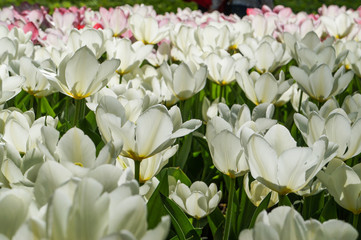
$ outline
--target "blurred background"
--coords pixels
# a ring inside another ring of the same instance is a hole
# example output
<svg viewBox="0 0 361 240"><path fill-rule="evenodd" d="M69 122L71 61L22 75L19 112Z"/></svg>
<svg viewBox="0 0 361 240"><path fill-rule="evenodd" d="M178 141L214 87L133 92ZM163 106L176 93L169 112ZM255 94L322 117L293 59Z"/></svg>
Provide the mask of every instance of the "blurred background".
<svg viewBox="0 0 361 240"><path fill-rule="evenodd" d="M31 4L35 4L36 3L47 7L51 10L58 7L82 6L86 6L96 10L101 6L106 8L113 7L126 4L132 5L137 4L153 5L155 10L160 14L167 12L176 12L178 7L183 8L188 7L192 9L197 9L197 5L193 2L188 2L181 0L166 0L168 1L160 0L111 0L113 1L105 0L65 0L67 1L59 0L28 0L27 2ZM322 6L322 4L330 5L335 4L333 5L345 6L349 8L357 9L360 5L360 1L350 0L318 0L320 1L312 0L274 0L274 5L283 5L292 8L293 12L305 11L308 13L317 13L318 8ZM0 0L0 8L12 5L19 6L24 0Z"/></svg>

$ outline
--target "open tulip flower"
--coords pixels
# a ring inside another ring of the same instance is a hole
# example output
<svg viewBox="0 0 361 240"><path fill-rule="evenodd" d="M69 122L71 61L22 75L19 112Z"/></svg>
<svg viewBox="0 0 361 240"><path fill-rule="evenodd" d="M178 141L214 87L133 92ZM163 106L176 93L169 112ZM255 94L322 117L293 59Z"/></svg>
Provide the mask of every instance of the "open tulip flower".
<svg viewBox="0 0 361 240"><path fill-rule="evenodd" d="M165 239L168 232L170 222L167 216L162 217L160 222L154 230L148 231L146 203L138 193L139 192L137 184L125 184L107 191L102 183L90 177L85 178L80 181L72 180L56 189L50 202L46 210L47 214L46 223L48 230L45 237L51 239L86 239L90 240L103 239Z"/></svg>
<svg viewBox="0 0 361 240"><path fill-rule="evenodd" d="M295 124L301 132L304 139L308 146L312 146L322 135L326 135L331 142L338 144L337 157L346 160L358 155L361 151L360 140L361 142L361 119L355 119L353 122L342 108L336 108L324 116L322 116L322 112L313 111L306 117L298 113L294 115ZM330 104L330 101L326 102Z"/></svg>
<svg viewBox="0 0 361 240"><path fill-rule="evenodd" d="M268 104L259 105L254 109L252 118L249 108L245 104L243 105L234 104L230 110L224 103L219 103L219 108L220 116L216 116L209 120L207 124L206 137L214 165L218 170L232 178L238 177L243 175L250 170L245 157L244 148L240 142L247 142L251 132L252 133L265 131L277 122L269 118L273 114L272 105L264 106ZM246 128L252 128L252 131L242 131Z"/></svg>
<svg viewBox="0 0 361 240"><path fill-rule="evenodd" d="M263 103L273 103L277 102L282 95L284 93L290 88L294 80L292 79L285 80L285 73L281 70L278 81L271 73L267 72L261 75L255 71L249 74L246 70L236 74L236 79L238 84L246 94L247 98L257 105Z"/></svg>
<svg viewBox="0 0 361 240"><path fill-rule="evenodd" d="M58 140L59 136L59 132L47 126L41 129L41 131L43 142L38 144L41 150L45 159L52 161L57 161L76 176L81 177L85 175L88 171L100 165L114 162L121 149L121 146L115 147L112 142L107 143L102 149L98 156L96 156L96 147L90 138L84 134L82 130L75 127L69 130Z"/></svg>
<svg viewBox="0 0 361 240"><path fill-rule="evenodd" d="M168 111L163 105L156 105L151 107L142 113L137 120L136 123L128 122L126 123L119 133L122 138L124 143L122 153L124 156L129 157L136 161L140 161L166 149L174 143L176 138L189 134L199 128L201 124L200 120L193 119L183 123L181 119L180 110L175 106Z"/></svg>
<svg viewBox="0 0 361 240"><path fill-rule="evenodd" d="M257 39L249 37L250 38L246 38L245 43L239 45L238 47L240 51L244 56L248 58L248 59L259 73L271 72L275 71L279 67L285 65L291 60L290 52L286 48L285 44L279 42L270 36L264 36L258 43Z"/></svg>
<svg viewBox="0 0 361 240"><path fill-rule="evenodd" d="M284 126L277 124L270 128L264 136L257 134L253 134L245 147L248 164L253 178L264 184L266 186L282 195L297 191L306 186L313 177L336 155L337 145L332 143L325 137L321 138L310 147L297 147L296 142L292 137L289 131Z"/></svg>
<svg viewBox="0 0 361 240"><path fill-rule="evenodd" d="M130 28L132 32L134 37L139 41L141 41L145 44L156 44L162 40L163 39L168 35L168 30L169 30L167 26L164 26L160 27L157 21L154 17L149 16L145 17L137 13L134 13L129 19L129 28Z"/></svg>
<svg viewBox="0 0 361 240"><path fill-rule="evenodd" d="M347 113L351 120L353 120L352 117L353 115L355 119L361 118L361 94L359 93L354 93L356 94L346 96L342 105L342 109L344 109L346 113Z"/></svg>
<svg viewBox="0 0 361 240"><path fill-rule="evenodd" d="M117 37L124 33L127 29L127 22L128 14L121 7L111 8L108 11L105 7L100 7L99 9L99 13L101 17L103 27L106 28L111 29L113 33L113 35Z"/></svg>
<svg viewBox="0 0 361 240"><path fill-rule="evenodd" d="M291 56L298 61L299 61L298 57L298 53L299 49L306 49L312 52L314 52L313 57L323 50L324 48L331 47L334 40L333 38L328 38L322 42L316 32L312 31L309 31L302 39L298 39L293 35L289 33L288 32L284 33L284 40L286 45L290 50ZM315 59L310 58L306 58L311 61ZM326 61L330 59L324 58L325 62Z"/></svg>
<svg viewBox="0 0 361 240"><path fill-rule="evenodd" d="M168 163L169 159L170 158L176 153L178 149L178 145L174 145L163 151L152 156L148 158L143 159L140 164L139 181L139 182L144 183L149 180L153 178L156 174L158 174L163 167ZM123 156L119 155L117 159L117 163L115 163L121 167L119 168L125 169L130 167L132 170L134 174L135 170L135 167L134 160Z"/></svg>
<svg viewBox="0 0 361 240"><path fill-rule="evenodd" d="M356 26L357 25L350 14L345 12L341 12L334 17L325 15L320 18L321 21L324 26L329 34L329 35L333 36L338 39L340 39L348 36Z"/></svg>
<svg viewBox="0 0 361 240"><path fill-rule="evenodd" d="M220 54L212 53L208 55L205 61L208 67L208 78L219 85L223 86L231 83L236 80L236 75L235 77L236 72L248 71L249 64L246 58L242 57L242 55L238 53L230 56L227 52L220 52Z"/></svg>
<svg viewBox="0 0 361 240"><path fill-rule="evenodd" d="M43 68L54 69L56 68L52 61L48 60L43 60L45 61L39 62L35 61L30 58L26 57L22 57L20 60L19 71L19 75L24 77L25 81L22 86L23 90L36 97L43 97L49 95L54 91L50 84L48 79L42 74L39 68Z"/></svg>
<svg viewBox="0 0 361 240"><path fill-rule="evenodd" d="M206 83L207 69L205 66L201 66L199 69L191 62L188 64L184 63L184 62L179 65L173 64L170 66L165 62L161 65L160 70L167 85L176 97L182 100L188 99L203 89Z"/></svg>
<svg viewBox="0 0 361 240"><path fill-rule="evenodd" d="M133 43L128 39L124 38L122 39L114 38L107 41L105 46L106 46L107 55L108 59L116 58L120 60L120 65L118 65L117 72L118 74L123 75L130 72L139 67L145 58L151 53L152 49L152 45L146 45L140 41Z"/></svg>
<svg viewBox="0 0 361 240"><path fill-rule="evenodd" d="M279 202L277 201L279 201L277 192L273 191L258 181L254 179L249 185L249 173L246 173L243 180L243 187L250 201L257 207L259 206L266 196L271 192L271 196L270 201L267 207L268 208L272 207L273 206Z"/></svg>
<svg viewBox="0 0 361 240"><path fill-rule="evenodd" d="M8 65L4 64L1 64L0 67L0 106L6 102L7 101L16 96L21 90L22 85L25 80L23 77L19 76L10 76L9 73L9 69Z"/></svg>
<svg viewBox="0 0 361 240"><path fill-rule="evenodd" d="M99 105L96 111L97 124L103 137L107 142L111 140L123 142L123 149L121 154L136 161L141 161L154 155L166 149L174 143L176 138L184 136L194 131L199 128L201 124L201 120L192 119L186 122L182 123L180 109L176 106L174 106L169 110L163 105L158 104L150 107L140 114L135 122L128 121L125 116L125 111L121 104L115 99L108 98L104 103Z"/></svg>
<svg viewBox="0 0 361 240"><path fill-rule="evenodd" d="M55 128L58 122L58 118L46 117L41 117L35 120L35 115L33 111L27 111L24 113L17 109L15 109L12 111L6 109L1 111L0 112L0 120L3 124L3 129L0 128L0 134L3 134L3 137L6 142L11 144L17 149L19 153L24 154L28 151L37 146L37 142L41 137L40 131L41 127L46 125L50 127Z"/></svg>
<svg viewBox="0 0 361 240"><path fill-rule="evenodd" d="M105 51L105 46L106 40L110 39L112 36L112 31L109 29L102 30L100 29L87 28L81 30L73 29L70 33L66 47L72 52L74 52L81 48L81 47L86 46L93 52L97 59L98 59L102 56Z"/></svg>
<svg viewBox="0 0 361 240"><path fill-rule="evenodd" d="M97 92L107 84L110 78L115 72L119 65L120 61L115 59L107 60L100 64L99 64L95 55L88 47L84 46L78 50L71 56L69 55L63 59L59 66L57 73L44 69L42 72L50 81L53 86L61 92L75 99L83 99Z"/></svg>
<svg viewBox="0 0 361 240"><path fill-rule="evenodd" d="M321 102L323 102L330 98L339 94L345 90L355 74L351 71L346 72L344 65L338 69L336 73L332 74L332 69L326 64L322 64L314 68L313 67L310 71L306 68L301 68L294 66L290 66L290 72L292 76L295 80L302 91L306 92L309 96Z"/></svg>
<svg viewBox="0 0 361 240"><path fill-rule="evenodd" d="M341 206L357 215L361 213L361 200L360 196L361 192L361 164L356 164L355 166L351 167L345 164L342 160L336 158L330 162L325 170L319 172L317 175L318 178L327 189L329 193L333 196L336 202Z"/></svg>
<svg viewBox="0 0 361 240"><path fill-rule="evenodd" d="M217 186L213 183L210 184L209 187L202 181L196 181L189 187L178 180L176 185L174 191L171 191L169 197L177 203L179 207L183 209L187 213L193 217L199 219L208 215L217 207L220 201L222 196L222 192L217 190Z"/></svg>
<svg viewBox="0 0 361 240"><path fill-rule="evenodd" d="M305 221L299 213L293 208L286 206L282 206L274 209L268 214L264 209L258 216L254 228L243 230L239 236L239 240L247 239L248 240L256 240L271 239L269 240L288 239L327 240L330 239L341 240L343 239L356 240L358 236L357 231L348 223L338 220L331 220L321 223L319 221L312 219Z"/></svg>

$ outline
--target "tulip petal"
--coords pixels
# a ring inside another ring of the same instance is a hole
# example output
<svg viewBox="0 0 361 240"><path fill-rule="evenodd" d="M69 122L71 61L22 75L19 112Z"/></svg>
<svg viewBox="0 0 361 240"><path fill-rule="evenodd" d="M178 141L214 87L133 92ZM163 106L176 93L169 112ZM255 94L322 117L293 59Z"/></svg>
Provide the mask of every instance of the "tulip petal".
<svg viewBox="0 0 361 240"><path fill-rule="evenodd" d="M87 47L82 47L74 53L74 54L71 58L67 63L65 69L65 77L68 88L74 96L79 97L83 97L88 94L87 90L94 80L98 70L99 64L94 55Z"/></svg>
<svg viewBox="0 0 361 240"><path fill-rule="evenodd" d="M271 188L270 185L274 184L278 184L277 174L278 168L278 158L277 153L267 141L259 135L255 134L250 137L247 145L247 149L246 153L248 157L248 164L253 178L261 182L265 185Z"/></svg>
<svg viewBox="0 0 361 240"><path fill-rule="evenodd" d="M83 133L83 131L75 127L67 131L59 141L57 151L61 163L62 162L78 163L87 168L93 167L96 155L96 150L94 144L90 138Z"/></svg>
<svg viewBox="0 0 361 240"><path fill-rule="evenodd" d="M166 142L170 140L170 137L173 131L173 124L166 108L162 105L158 105L147 110L141 114L137 121L136 131L137 151L138 155L142 157L151 156L158 147Z"/></svg>
<svg viewBox="0 0 361 240"><path fill-rule="evenodd" d="M264 138L276 152L279 157L285 150L296 147L296 142L291 135L288 129L282 125L278 124L277 124L273 126L272 126L265 135Z"/></svg>
<svg viewBox="0 0 361 240"><path fill-rule="evenodd" d="M262 75L261 75L255 84L255 92L259 103L270 103L274 102L276 96L278 91L278 87L277 82L273 75L270 73L266 73Z"/></svg>

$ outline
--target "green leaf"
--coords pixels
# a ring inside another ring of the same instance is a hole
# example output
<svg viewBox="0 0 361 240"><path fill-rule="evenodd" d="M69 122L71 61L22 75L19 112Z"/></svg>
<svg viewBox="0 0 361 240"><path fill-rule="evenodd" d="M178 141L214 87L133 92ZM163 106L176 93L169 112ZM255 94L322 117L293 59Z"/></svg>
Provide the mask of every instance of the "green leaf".
<svg viewBox="0 0 361 240"><path fill-rule="evenodd" d="M87 121L91 126L94 131L97 128L96 119L95 115L93 111L89 111L85 118Z"/></svg>
<svg viewBox="0 0 361 240"><path fill-rule="evenodd" d="M317 219L320 216L316 216L316 212L317 214L321 208L322 210L324 206L324 191L321 191L321 192L315 195L306 197L304 200L304 203L302 209L302 215L305 220L311 218Z"/></svg>
<svg viewBox="0 0 361 240"><path fill-rule="evenodd" d="M167 212L164 207L162 201L160 197L160 190L166 188L168 189L168 178L167 169L164 169L159 173L158 178L160 182L150 198L147 203L147 216L148 228L151 229L155 228L160 221L161 221L161 217L167 214Z"/></svg>
<svg viewBox="0 0 361 240"><path fill-rule="evenodd" d="M187 162L189 154L191 149L193 136L191 135L193 134L189 134L189 135L184 137L183 143L179 151L179 153L177 156L176 162L177 166L178 166L183 169L185 165Z"/></svg>
<svg viewBox="0 0 361 240"><path fill-rule="evenodd" d="M42 97L41 99L40 97L41 113L44 113L51 116L51 117L55 117L56 115L49 103L46 97Z"/></svg>
<svg viewBox="0 0 361 240"><path fill-rule="evenodd" d="M244 189L244 187L240 187L236 192L237 199L238 202L240 202L236 214L237 218L236 225L236 232L238 233L242 231L244 229L248 228L249 224L249 219L251 219L255 212L256 208L253 204L249 199Z"/></svg>
<svg viewBox="0 0 361 240"><path fill-rule="evenodd" d="M330 219L336 219L338 218L337 209L337 205L334 200L333 197L329 197L329 198L324 207L321 213L319 220L322 222L323 222Z"/></svg>
<svg viewBox="0 0 361 240"><path fill-rule="evenodd" d="M278 206L292 206L292 204L290 200L287 195L279 195L279 201Z"/></svg>
<svg viewBox="0 0 361 240"><path fill-rule="evenodd" d="M188 219L188 218L180 207L175 203L167 197L161 194L160 197L163 203L166 210L170 216L171 217L172 225L174 228L180 240L193 239L200 239L200 237L195 229Z"/></svg>
<svg viewBox="0 0 361 240"><path fill-rule="evenodd" d="M222 239L224 228L225 218L220 209L217 207L211 214L207 216L208 223L212 233L213 239Z"/></svg>
<svg viewBox="0 0 361 240"><path fill-rule="evenodd" d="M173 176L176 180L180 180L183 183L188 186L189 186L193 183L191 181L183 171L182 169L175 167L172 167L168 168L168 176Z"/></svg>
<svg viewBox="0 0 361 240"><path fill-rule="evenodd" d="M255 223L256 219L260 212L266 209L267 209L271 196L271 191L263 200L256 210L255 211L253 215L250 223L249 228L253 228Z"/></svg>

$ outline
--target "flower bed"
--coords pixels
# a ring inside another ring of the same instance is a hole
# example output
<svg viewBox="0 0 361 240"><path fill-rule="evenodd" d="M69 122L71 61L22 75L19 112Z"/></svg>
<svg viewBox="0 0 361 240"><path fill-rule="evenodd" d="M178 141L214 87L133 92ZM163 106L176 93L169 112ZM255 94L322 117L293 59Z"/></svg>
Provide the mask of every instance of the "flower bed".
<svg viewBox="0 0 361 240"><path fill-rule="evenodd" d="M226 16L217 12L205 13L185 9L159 16L151 6L137 5L133 7L125 6L95 11L85 8L55 9L51 16L45 8L16 9L12 7L0 9L0 236L5 239L180 239L207 237L211 239L358 239L359 225L361 181L360 162L361 142L361 44L361 8L354 10L332 6L319 8L319 14L293 13L291 9L279 5L274 8L248 9L248 15L241 19L235 15Z"/></svg>

